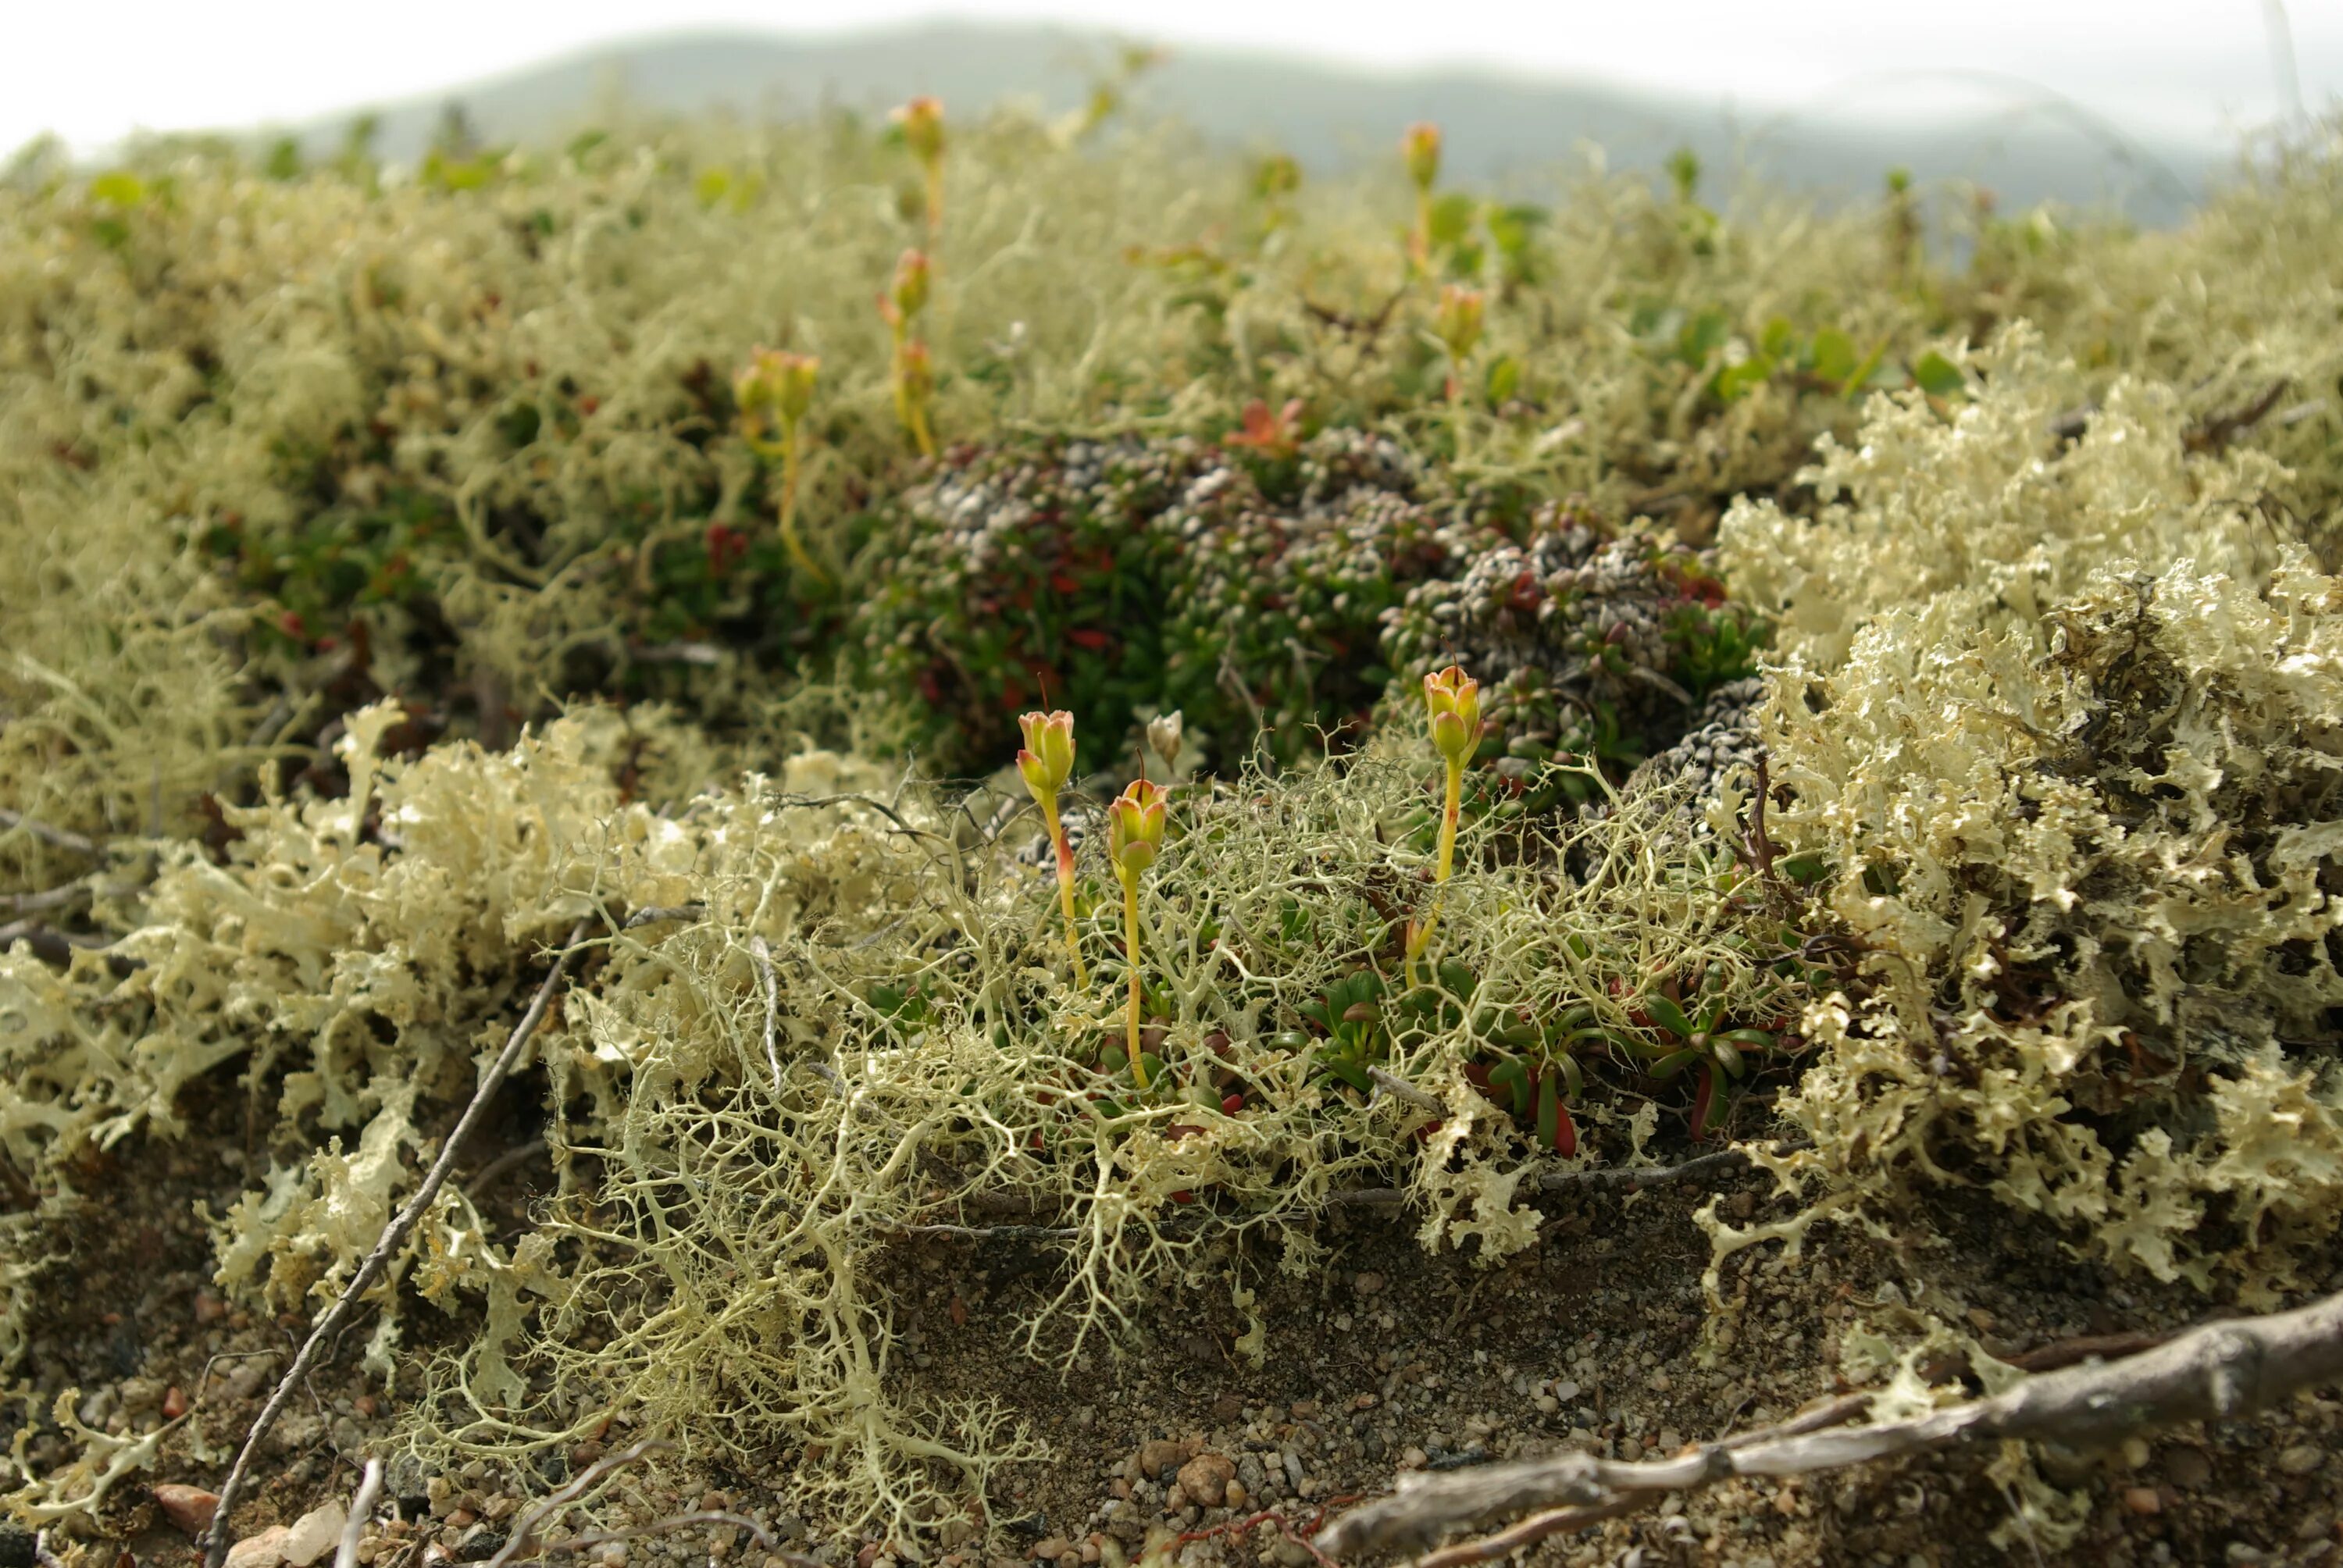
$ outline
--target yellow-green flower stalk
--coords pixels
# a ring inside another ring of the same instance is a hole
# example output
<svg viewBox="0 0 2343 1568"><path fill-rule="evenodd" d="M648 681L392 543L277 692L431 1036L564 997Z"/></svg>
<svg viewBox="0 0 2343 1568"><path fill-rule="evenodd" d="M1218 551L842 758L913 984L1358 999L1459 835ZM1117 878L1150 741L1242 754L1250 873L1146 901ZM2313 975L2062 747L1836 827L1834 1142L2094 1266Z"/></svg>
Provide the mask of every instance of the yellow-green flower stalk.
<svg viewBox="0 0 2343 1568"><path fill-rule="evenodd" d="M820 364L817 357L759 347L734 382L743 437L756 455L781 463L782 490L779 509L779 532L792 563L817 584L828 585L828 577L813 561L796 531L795 516L799 486L800 461L799 426L811 403ZM777 433L778 440L768 437L769 427Z"/></svg>
<svg viewBox="0 0 2343 1568"><path fill-rule="evenodd" d="M891 339L890 377L899 420L923 456L933 456L933 441L928 431L924 403L925 394L932 389L932 366L926 348L912 338L912 327L930 298L932 271L927 255L913 247L900 254L890 286L878 299L880 315L889 327Z"/></svg>
<svg viewBox="0 0 2343 1568"><path fill-rule="evenodd" d="M1431 248L1433 191L1438 178L1442 152L1442 133L1436 125L1418 122L1407 127L1403 139L1403 155L1405 167L1416 192L1417 213L1415 228L1410 238L1411 257L1420 266L1428 264Z"/></svg>
<svg viewBox="0 0 2343 1568"><path fill-rule="evenodd" d="M926 343L913 338L902 344L897 351L897 376L902 397L905 423L918 451L925 457L934 457L937 450L928 415L934 387L932 360Z"/></svg>
<svg viewBox="0 0 2343 1568"><path fill-rule="evenodd" d="M1483 334L1486 298L1481 290L1452 283L1443 286L1435 313L1434 330L1447 351L1451 368L1444 391L1452 403L1461 396L1464 367Z"/></svg>
<svg viewBox="0 0 2343 1568"><path fill-rule="evenodd" d="M1445 762L1445 789L1434 876L1435 889L1443 887L1452 873L1461 809L1461 787L1464 770L1483 732L1476 681L1466 676L1458 665L1423 677L1430 734L1434 748ZM1411 930L1406 950L1407 981L1413 987L1414 963L1429 945L1441 910L1440 894L1435 892L1433 907L1422 923Z"/></svg>
<svg viewBox="0 0 2343 1568"><path fill-rule="evenodd" d="M1140 921L1138 905L1139 879L1159 856L1164 837L1167 791L1141 778L1132 782L1109 807L1109 854L1123 888L1128 985L1127 1052L1136 1085L1144 1091L1149 1085L1141 1047Z"/></svg>
<svg viewBox="0 0 2343 1568"><path fill-rule="evenodd" d="M894 110L891 117L902 135L904 145L921 166L925 182L927 234L931 246L939 236L942 215L942 163L945 147L945 135L941 105L936 97L925 95L915 97Z"/></svg>
<svg viewBox="0 0 2343 1568"><path fill-rule="evenodd" d="M1071 777L1076 745L1071 713L1061 711L1023 713L1018 720L1026 744L1017 756L1017 769L1041 812L1052 843L1073 980L1077 988L1087 986L1087 972L1081 955L1074 898L1074 859L1058 807L1058 796Z"/></svg>

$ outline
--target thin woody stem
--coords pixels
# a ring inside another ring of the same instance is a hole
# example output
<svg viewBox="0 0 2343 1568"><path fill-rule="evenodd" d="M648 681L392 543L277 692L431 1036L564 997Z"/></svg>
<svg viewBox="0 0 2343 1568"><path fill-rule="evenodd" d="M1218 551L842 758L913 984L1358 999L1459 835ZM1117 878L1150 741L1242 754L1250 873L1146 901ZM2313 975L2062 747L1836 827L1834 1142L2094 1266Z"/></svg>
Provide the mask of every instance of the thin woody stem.
<svg viewBox="0 0 2343 1568"><path fill-rule="evenodd" d="M1142 1091L1150 1087L1141 1051L1140 1015L1141 990L1139 968L1139 920L1136 872L1120 870L1123 889L1128 978L1127 1029L1127 1052L1137 1086Z"/></svg>
<svg viewBox="0 0 2343 1568"><path fill-rule="evenodd" d="M1056 869L1073 980L1078 989L1088 987L1087 971L1080 951L1074 896L1074 858L1053 797L1042 799L1041 804L1055 853Z"/></svg>
<svg viewBox="0 0 2343 1568"><path fill-rule="evenodd" d="M907 380L904 370L904 348L908 338L909 322L899 311L890 315L889 322L892 344L890 357L891 391L899 423L907 429L911 428L912 419Z"/></svg>
<svg viewBox="0 0 2343 1568"><path fill-rule="evenodd" d="M1462 765L1452 760L1447 767L1444 803L1435 869L1435 889L1443 889L1452 873L1454 849L1461 811ZM1405 957L1406 982L1413 987L1414 962L1428 948L1442 910L1443 897L1437 890L1432 907L1422 923L1412 928Z"/></svg>
<svg viewBox="0 0 2343 1568"><path fill-rule="evenodd" d="M817 584L827 587L829 579L805 548L795 527L795 516L799 479L799 466L797 420L784 420L780 427L780 457L782 472L782 490L779 514L779 529L782 543L793 564Z"/></svg>

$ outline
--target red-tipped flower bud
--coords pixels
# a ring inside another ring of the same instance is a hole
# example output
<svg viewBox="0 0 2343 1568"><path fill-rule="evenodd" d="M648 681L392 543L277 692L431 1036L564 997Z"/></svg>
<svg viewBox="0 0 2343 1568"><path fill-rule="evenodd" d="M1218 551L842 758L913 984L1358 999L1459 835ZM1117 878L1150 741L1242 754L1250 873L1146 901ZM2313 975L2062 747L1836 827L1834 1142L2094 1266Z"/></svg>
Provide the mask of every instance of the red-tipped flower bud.
<svg viewBox="0 0 2343 1568"><path fill-rule="evenodd" d="M1162 846L1166 818L1166 790L1143 779L1132 781L1109 807L1109 856L1121 872L1134 877L1153 864Z"/></svg>
<svg viewBox="0 0 2343 1568"><path fill-rule="evenodd" d="M1076 747L1071 713L1062 710L1048 712L1029 712L1020 716L1019 722L1026 746L1016 758L1020 773L1037 801L1052 797L1071 779Z"/></svg>
<svg viewBox="0 0 2343 1568"><path fill-rule="evenodd" d="M1466 676L1459 666L1452 666L1441 671L1425 675L1423 681L1432 739L1436 750L1453 767L1461 767L1469 759L1483 731L1476 681Z"/></svg>
<svg viewBox="0 0 2343 1568"><path fill-rule="evenodd" d="M915 339L904 343L900 356L900 376L906 397L915 406L923 405L934 389L934 373L931 355L925 342Z"/></svg>
<svg viewBox="0 0 2343 1568"><path fill-rule="evenodd" d="M890 118L900 127L906 148L923 164L932 164L942 157L945 141L943 113L940 99L923 95L912 99L892 111Z"/></svg>
<svg viewBox="0 0 2343 1568"><path fill-rule="evenodd" d="M1419 192L1429 192L1437 179L1442 154L1442 133L1437 126L1428 123L1417 123L1407 127L1403 139L1403 153L1408 175Z"/></svg>
<svg viewBox="0 0 2343 1568"><path fill-rule="evenodd" d="M1485 302L1483 291L1451 283L1443 287L1435 316L1435 329L1454 361L1461 362L1470 356L1483 333Z"/></svg>
<svg viewBox="0 0 2343 1568"><path fill-rule="evenodd" d="M888 320L898 325L907 324L920 314L929 298L931 280L931 269L928 256L917 249L906 249L899 258L887 303L892 308Z"/></svg>
<svg viewBox="0 0 2343 1568"><path fill-rule="evenodd" d="M759 347L753 351L749 365L735 377L736 400L744 419L753 421L769 415L785 425L794 425L809 408L819 375L820 360L816 357Z"/></svg>

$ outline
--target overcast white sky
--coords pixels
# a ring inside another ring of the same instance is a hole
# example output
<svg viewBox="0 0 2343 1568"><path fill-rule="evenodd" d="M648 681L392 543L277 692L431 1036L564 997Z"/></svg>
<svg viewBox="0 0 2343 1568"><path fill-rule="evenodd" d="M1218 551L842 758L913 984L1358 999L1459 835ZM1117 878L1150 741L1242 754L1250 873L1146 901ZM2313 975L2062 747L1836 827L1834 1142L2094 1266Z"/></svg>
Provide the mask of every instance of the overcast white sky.
<svg viewBox="0 0 2343 1568"><path fill-rule="evenodd" d="M947 16L1069 22L1160 39L1302 54L1383 68L1467 62L1525 73L1583 75L1732 97L1738 105L1885 114L1951 101L1991 101L1991 87L1926 87L1893 72L1987 72L2049 87L2137 128L2197 134L2266 123L2281 110L2267 24L2274 0L1971 0L1926 6L1889 0L0 0L0 153L45 130L91 151L129 132L289 122L420 94L632 34L709 25L832 32ZM2302 95L2314 112L2343 97L2343 0L2293 0L2286 6Z"/></svg>

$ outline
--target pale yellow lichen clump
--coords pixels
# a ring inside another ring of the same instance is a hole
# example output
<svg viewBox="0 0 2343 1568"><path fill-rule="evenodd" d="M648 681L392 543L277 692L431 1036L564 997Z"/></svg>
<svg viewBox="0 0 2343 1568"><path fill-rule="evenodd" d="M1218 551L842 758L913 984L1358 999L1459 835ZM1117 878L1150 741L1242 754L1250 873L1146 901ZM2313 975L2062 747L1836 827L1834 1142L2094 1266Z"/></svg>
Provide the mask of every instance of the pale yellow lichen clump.
<svg viewBox="0 0 2343 1568"><path fill-rule="evenodd" d="M1841 1180L1868 1184L1882 1172L1980 1181L2015 1203L2075 1221L2097 1249L2201 1284L2227 1270L2254 1298L2298 1282L2293 1270L2343 1221L2343 1081L2326 1047L2343 993L2343 588L2292 550L2275 573L2247 581L2181 565L2106 571L2026 622L1980 627L1960 595L1885 610L1857 634L1841 668L1785 678L1765 717L1775 773L1792 799L1774 818L1778 838L1826 867L1829 910L1869 951L1859 989L1818 1000L1805 1020L1820 1061L1785 1105Z"/></svg>
<svg viewBox="0 0 2343 1568"><path fill-rule="evenodd" d="M1738 596L1775 618L1778 652L1803 667L1827 671L1845 658L1866 620L1893 607L1929 605L1941 595L1946 620L2029 628L2097 568L2126 560L2155 566L2186 558L2206 569L2247 574L2273 563L2278 537L2258 505L2287 475L2259 452L2190 456L2186 447L2192 417L2170 386L2123 376L2107 382L2052 354L2037 330L2020 324L1964 360L1976 393L1941 408L1915 392L1874 399L1852 446L1824 435L1801 481L1814 486L1820 504L1813 517L1789 515L1770 498L1738 501L1720 525L1720 559ZM2055 428L2065 418L2080 427L2071 442Z"/></svg>

